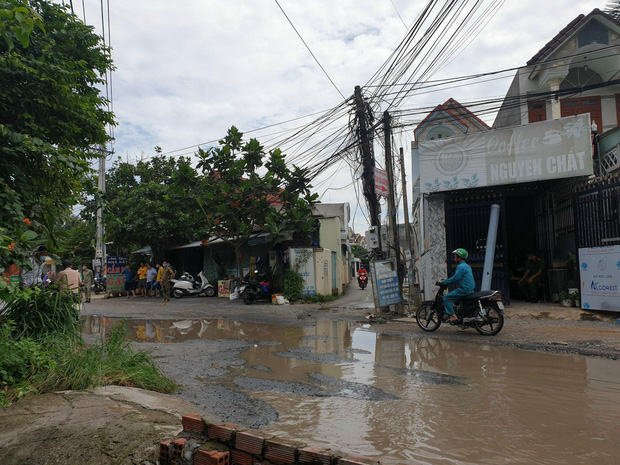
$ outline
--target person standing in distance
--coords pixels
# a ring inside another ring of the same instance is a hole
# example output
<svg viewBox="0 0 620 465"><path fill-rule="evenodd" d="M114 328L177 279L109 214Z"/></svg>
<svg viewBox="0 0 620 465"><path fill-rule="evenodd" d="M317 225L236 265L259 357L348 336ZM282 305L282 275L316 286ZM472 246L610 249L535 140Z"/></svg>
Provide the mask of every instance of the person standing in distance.
<svg viewBox="0 0 620 465"><path fill-rule="evenodd" d="M93 271L88 268L86 264L83 267L82 276L82 280L84 288L84 295L86 303L90 303L91 299L91 290L94 279Z"/></svg>

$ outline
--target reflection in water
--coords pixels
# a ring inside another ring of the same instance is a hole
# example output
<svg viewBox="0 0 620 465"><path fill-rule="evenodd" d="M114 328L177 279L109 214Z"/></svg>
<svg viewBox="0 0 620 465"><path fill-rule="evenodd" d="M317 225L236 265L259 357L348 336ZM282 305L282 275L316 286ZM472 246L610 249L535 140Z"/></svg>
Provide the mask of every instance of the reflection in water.
<svg viewBox="0 0 620 465"><path fill-rule="evenodd" d="M517 463L522 464L615 464L620 453L620 361L532 352L486 344L467 344L426 337L405 338L377 335L357 325L344 322L318 321L316 326L290 327L217 320L154 321L127 321L128 337L133 340L160 342L178 342L190 339L239 339L256 342L240 356L247 362L227 382L230 388L250 393L255 398L270 404L280 413L279 421L269 424L263 431L282 436L378 458L384 463L471 464ZM118 320L86 316L85 332L101 335ZM383 401L359 393L376 393Z"/></svg>

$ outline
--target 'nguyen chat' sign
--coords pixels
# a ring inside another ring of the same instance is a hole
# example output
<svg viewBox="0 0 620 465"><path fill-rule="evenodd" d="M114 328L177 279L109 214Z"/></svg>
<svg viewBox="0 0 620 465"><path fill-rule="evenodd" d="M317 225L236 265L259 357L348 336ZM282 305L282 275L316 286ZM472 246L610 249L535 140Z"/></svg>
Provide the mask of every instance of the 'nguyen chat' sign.
<svg viewBox="0 0 620 465"><path fill-rule="evenodd" d="M421 192L425 193L545 180L550 179L589 175L593 172L589 114L585 114L509 128L490 131L457 137L428 141L419 144L421 187Z"/></svg>

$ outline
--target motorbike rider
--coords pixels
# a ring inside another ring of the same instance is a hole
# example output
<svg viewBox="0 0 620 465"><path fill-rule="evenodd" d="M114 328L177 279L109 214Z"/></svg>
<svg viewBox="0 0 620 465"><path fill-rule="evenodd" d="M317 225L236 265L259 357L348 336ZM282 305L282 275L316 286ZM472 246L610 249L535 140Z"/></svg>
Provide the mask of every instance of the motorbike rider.
<svg viewBox="0 0 620 465"><path fill-rule="evenodd" d="M361 279L367 277L367 271L362 264L358 270L358 284L359 284Z"/></svg>
<svg viewBox="0 0 620 465"><path fill-rule="evenodd" d="M468 256L468 252L462 248L458 248L453 251L454 260L457 265L454 275L450 278L437 281L436 285L446 285L454 283L458 285L457 288L446 295L443 300L446 315L450 315L446 322L454 322L459 320L458 316L454 313L453 303L474 292L475 284L471 267L465 261Z"/></svg>

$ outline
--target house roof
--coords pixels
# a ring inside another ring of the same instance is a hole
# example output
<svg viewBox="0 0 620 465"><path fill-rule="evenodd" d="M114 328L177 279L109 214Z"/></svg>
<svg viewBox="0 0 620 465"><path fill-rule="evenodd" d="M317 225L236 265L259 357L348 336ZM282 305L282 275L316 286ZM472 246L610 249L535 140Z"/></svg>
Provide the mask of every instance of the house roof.
<svg viewBox="0 0 620 465"><path fill-rule="evenodd" d="M467 129L463 132L467 132L467 130L472 124L478 126L479 128L488 130L491 129L487 124L464 106L454 99L450 98L445 102L435 107L420 123L415 129L413 133L417 135L437 117L439 113L443 113L447 119L451 119L459 125L463 126Z"/></svg>
<svg viewBox="0 0 620 465"><path fill-rule="evenodd" d="M620 27L620 21L608 14L596 8L587 15L580 14L565 27L527 62L527 65L533 65L547 58L558 47L577 31L580 27L590 20L594 15L599 15L612 22Z"/></svg>

